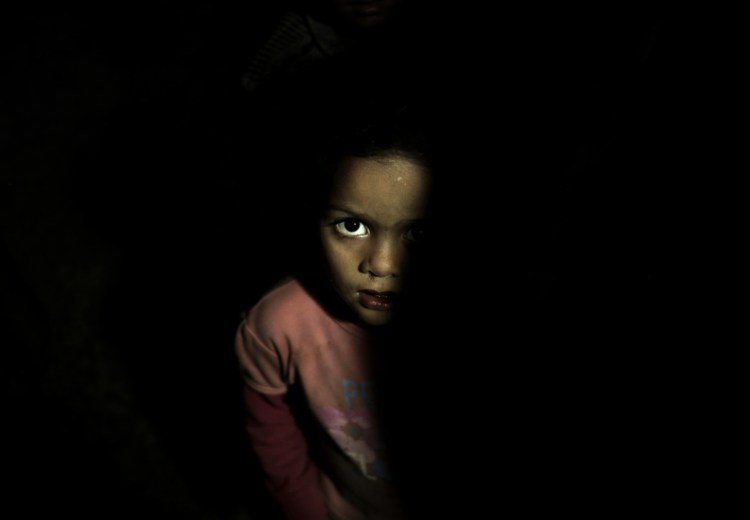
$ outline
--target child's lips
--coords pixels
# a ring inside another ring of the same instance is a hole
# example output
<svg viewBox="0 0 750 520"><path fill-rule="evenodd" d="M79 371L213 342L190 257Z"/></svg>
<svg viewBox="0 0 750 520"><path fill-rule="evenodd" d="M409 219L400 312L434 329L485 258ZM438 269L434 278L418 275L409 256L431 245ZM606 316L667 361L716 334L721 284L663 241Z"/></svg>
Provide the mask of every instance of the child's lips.
<svg viewBox="0 0 750 520"><path fill-rule="evenodd" d="M361 305L368 309L380 311L386 311L391 310L398 293L392 291L382 292L365 289L359 291L359 301Z"/></svg>

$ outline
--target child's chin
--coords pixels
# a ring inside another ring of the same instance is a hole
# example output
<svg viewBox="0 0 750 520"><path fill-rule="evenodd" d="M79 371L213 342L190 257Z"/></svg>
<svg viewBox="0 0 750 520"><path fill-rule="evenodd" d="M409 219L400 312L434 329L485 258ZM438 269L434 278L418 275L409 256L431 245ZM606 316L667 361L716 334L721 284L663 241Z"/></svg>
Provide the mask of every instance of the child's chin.
<svg viewBox="0 0 750 520"><path fill-rule="evenodd" d="M386 325L391 322L393 316L391 311L381 311L365 310L358 313L361 321L370 326L379 326Z"/></svg>

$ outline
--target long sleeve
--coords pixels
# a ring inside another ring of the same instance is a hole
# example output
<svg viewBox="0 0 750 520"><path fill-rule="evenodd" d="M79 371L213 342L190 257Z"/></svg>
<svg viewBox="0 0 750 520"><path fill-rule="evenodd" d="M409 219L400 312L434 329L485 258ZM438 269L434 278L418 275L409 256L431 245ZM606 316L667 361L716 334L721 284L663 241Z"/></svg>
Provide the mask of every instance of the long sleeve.
<svg viewBox="0 0 750 520"><path fill-rule="evenodd" d="M321 520L327 515L327 505L320 485L319 471L309 458L307 451L307 443L288 405L282 395L265 395L244 384L244 401L246 412L246 428L254 451L266 476L266 481L269 491L279 504L286 518L290 520Z"/></svg>

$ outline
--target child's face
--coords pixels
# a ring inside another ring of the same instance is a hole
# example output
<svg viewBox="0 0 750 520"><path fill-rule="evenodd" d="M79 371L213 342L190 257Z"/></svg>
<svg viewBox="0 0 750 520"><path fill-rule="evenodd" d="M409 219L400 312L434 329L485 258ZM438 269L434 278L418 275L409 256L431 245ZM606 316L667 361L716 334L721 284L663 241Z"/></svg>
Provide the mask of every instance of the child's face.
<svg viewBox="0 0 750 520"><path fill-rule="evenodd" d="M327 208L322 220L320 230L324 254L334 288L351 310L365 323L371 325L383 325L391 320L401 291L410 248L418 237L420 227L425 215L429 185L429 174L422 165L408 158L392 156L383 158L347 158L341 164L334 180Z"/></svg>

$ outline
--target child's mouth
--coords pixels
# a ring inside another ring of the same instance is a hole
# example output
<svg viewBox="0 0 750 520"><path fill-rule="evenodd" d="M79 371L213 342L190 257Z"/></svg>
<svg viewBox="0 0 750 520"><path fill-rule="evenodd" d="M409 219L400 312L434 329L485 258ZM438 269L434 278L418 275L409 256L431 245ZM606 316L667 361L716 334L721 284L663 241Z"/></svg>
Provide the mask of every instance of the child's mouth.
<svg viewBox="0 0 750 520"><path fill-rule="evenodd" d="M386 311L391 310L397 295L395 292L380 292L368 290L361 290L359 293L359 301L362 306L368 309L380 311Z"/></svg>

